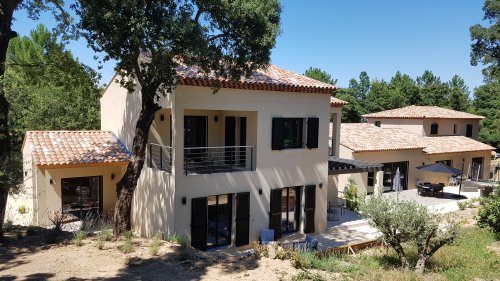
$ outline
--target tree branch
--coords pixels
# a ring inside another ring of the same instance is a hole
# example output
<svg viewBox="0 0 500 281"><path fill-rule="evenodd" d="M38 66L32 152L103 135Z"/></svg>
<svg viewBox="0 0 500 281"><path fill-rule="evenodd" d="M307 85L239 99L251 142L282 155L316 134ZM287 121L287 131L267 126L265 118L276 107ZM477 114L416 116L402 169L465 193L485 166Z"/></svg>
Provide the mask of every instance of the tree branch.
<svg viewBox="0 0 500 281"><path fill-rule="evenodd" d="M209 37L208 40L210 42L218 39L221 38L225 37L229 35L228 33L223 33L219 34Z"/></svg>
<svg viewBox="0 0 500 281"><path fill-rule="evenodd" d="M199 8L195 16L194 21L197 23L199 23L199 19L203 12L204 11L200 8Z"/></svg>

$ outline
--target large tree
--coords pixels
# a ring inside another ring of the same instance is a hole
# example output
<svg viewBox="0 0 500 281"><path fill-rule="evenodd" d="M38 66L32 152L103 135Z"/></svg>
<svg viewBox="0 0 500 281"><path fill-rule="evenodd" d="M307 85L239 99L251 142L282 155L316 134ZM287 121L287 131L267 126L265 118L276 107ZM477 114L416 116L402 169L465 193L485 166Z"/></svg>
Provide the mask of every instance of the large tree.
<svg viewBox="0 0 500 281"><path fill-rule="evenodd" d="M173 90L177 82L176 68L180 63L197 67L201 72L213 74L223 78L236 80L245 75L250 75L254 69L265 67L269 64L271 49L275 46L276 38L280 31L280 17L281 7L278 0L181 0L173 1L147 0L80 0L77 6L77 13L81 18L80 27L90 46L96 51L106 53L105 59L114 59L118 61L116 69L119 74L119 82L131 92L140 87L141 97L141 110L137 120L131 151L133 155L124 175L117 185L117 198L114 217L115 225L114 231L117 235L130 228L130 217L132 196L143 167L148 134L155 112L161 108L156 102L160 96Z"/></svg>
<svg viewBox="0 0 500 281"><path fill-rule="evenodd" d="M27 36L14 38L10 43L7 56L7 67L5 75L5 90L7 99L11 105L10 124L13 150L19 150L25 131L30 130L52 130L99 129L100 123L99 105L100 90L97 86L97 75L93 70L77 61L70 51L65 50L65 45L57 40L57 36L46 29L43 25L40 25Z"/></svg>
<svg viewBox="0 0 500 281"><path fill-rule="evenodd" d="M487 117L481 121L480 124L481 128L479 132L479 137L480 141L487 143L499 149L500 147L500 82L490 82L475 89L474 93L473 108L475 113Z"/></svg>
<svg viewBox="0 0 500 281"><path fill-rule="evenodd" d="M16 37L17 33L11 28L14 17L14 12L21 9L25 9L28 13L28 16L33 19L38 19L41 12L52 12L58 23L56 29L64 34L68 34L71 24L71 17L64 9L64 0L0 0L0 240L2 237L2 232L6 206L9 190L17 184L15 171L15 166L17 162L17 157L13 156L11 152L11 134L9 128L9 115L10 105L5 95L4 78L6 63L7 48L11 39Z"/></svg>
<svg viewBox="0 0 500 281"><path fill-rule="evenodd" d="M471 63L474 66L480 63L487 67L482 70L486 81L500 81L500 20L499 22L500 14L500 0L486 0L484 3L483 10L485 14L483 19L488 22L487 26L477 24L471 27L470 28L472 42Z"/></svg>
<svg viewBox="0 0 500 281"><path fill-rule="evenodd" d="M304 73L304 75L310 78L326 83L334 85L337 83L338 79L333 79L332 76L325 71L315 67L309 67Z"/></svg>

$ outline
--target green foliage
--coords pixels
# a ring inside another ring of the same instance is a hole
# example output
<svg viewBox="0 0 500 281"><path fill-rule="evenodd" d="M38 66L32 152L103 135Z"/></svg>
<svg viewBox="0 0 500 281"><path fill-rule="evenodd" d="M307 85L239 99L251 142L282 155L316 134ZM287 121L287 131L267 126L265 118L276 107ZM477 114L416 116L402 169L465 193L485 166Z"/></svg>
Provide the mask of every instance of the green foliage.
<svg viewBox="0 0 500 281"><path fill-rule="evenodd" d="M324 277L317 273L312 273L307 271L303 271L301 272L300 272L296 275L293 276L291 280L294 281L301 281L305 280L316 281L322 281L326 280Z"/></svg>
<svg viewBox="0 0 500 281"><path fill-rule="evenodd" d="M500 0L485 0L483 8L485 15L483 19L487 21L488 25L484 26L477 24L471 27L470 26L471 39L473 42L471 46L472 47L471 56L471 64L475 66L480 63L486 66L483 70L483 74L487 81L500 81L500 23L499 19L500 15Z"/></svg>
<svg viewBox="0 0 500 281"><path fill-rule="evenodd" d="M10 121L14 148L19 149L26 130L51 130L64 129L68 130L81 129L98 129L100 125L100 107L99 100L101 90L97 87L98 77L93 70L77 61L70 52L65 50L64 44L58 42L56 35L50 33L42 24L31 32L30 37L13 38L10 42L7 57L7 67L4 80L6 96L11 105Z"/></svg>
<svg viewBox="0 0 500 281"><path fill-rule="evenodd" d="M73 234L73 237L72 242L78 247L82 246L83 244L83 240L87 235L88 234L84 231L80 230Z"/></svg>
<svg viewBox="0 0 500 281"><path fill-rule="evenodd" d="M403 267L408 267L409 263L402 243L409 242L417 247L419 260L416 265L416 272L423 273L424 267L427 259L443 246L450 243L456 238L458 226L457 223L441 215L435 213L431 213L426 207L418 204L413 201L397 201L391 198L375 195L367 198L367 200L361 204L359 210L363 217L367 218L372 226L378 229L384 239L397 253Z"/></svg>
<svg viewBox="0 0 500 281"><path fill-rule="evenodd" d="M344 199L346 200L346 207L348 210L357 211L360 203L361 201L357 194L357 185L354 179L355 178L350 177L349 176L348 181L347 189L344 195Z"/></svg>
<svg viewBox="0 0 500 281"><path fill-rule="evenodd" d="M480 204L480 208L478 214L478 225L482 227L489 227L495 234L500 241L500 197L495 192L489 196L481 199Z"/></svg>
<svg viewBox="0 0 500 281"><path fill-rule="evenodd" d="M126 253L130 253L134 251L134 245L132 239L133 235L131 231L127 231L124 235L125 241L123 245L119 247L120 251L121 251L126 254Z"/></svg>
<svg viewBox="0 0 500 281"><path fill-rule="evenodd" d="M163 235L162 233L158 233L156 234L155 234L150 245L150 251L153 256L159 255L158 254L161 246L161 242Z"/></svg>
<svg viewBox="0 0 500 281"><path fill-rule="evenodd" d="M254 251L254 258L259 260L260 259L263 257L269 257L269 250L267 246L266 245L262 245L255 241L252 241L250 245L251 245L251 247Z"/></svg>
<svg viewBox="0 0 500 281"><path fill-rule="evenodd" d="M310 67L305 71L304 75L310 78L326 83L334 85L337 83L338 79L333 79L330 74L329 74L325 71L324 71L319 68Z"/></svg>
<svg viewBox="0 0 500 281"><path fill-rule="evenodd" d="M334 93L334 96L344 101L348 102L348 104L342 107L342 116L341 123L357 123L361 121L362 116L365 112L360 102L356 97L355 90L350 88L337 88Z"/></svg>
<svg viewBox="0 0 500 281"><path fill-rule="evenodd" d="M459 209L461 210L465 210L467 207L467 202L465 201L458 201L457 204Z"/></svg>
<svg viewBox="0 0 500 281"><path fill-rule="evenodd" d="M500 147L500 82L490 82L475 89L473 103L474 113L487 117L480 121L480 126L479 137L480 141L487 143L495 147Z"/></svg>

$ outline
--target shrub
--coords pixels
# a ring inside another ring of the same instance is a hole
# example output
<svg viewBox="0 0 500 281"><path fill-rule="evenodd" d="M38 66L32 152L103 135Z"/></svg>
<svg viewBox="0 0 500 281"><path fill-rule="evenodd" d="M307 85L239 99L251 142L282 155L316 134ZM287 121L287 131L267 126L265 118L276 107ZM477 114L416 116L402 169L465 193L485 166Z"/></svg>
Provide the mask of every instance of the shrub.
<svg viewBox="0 0 500 281"><path fill-rule="evenodd" d="M480 206L478 213L478 225L481 227L488 227L494 232L498 239L500 239L500 196L493 194L489 196L481 199Z"/></svg>
<svg viewBox="0 0 500 281"><path fill-rule="evenodd" d="M161 247L161 242L163 235L162 233L157 233L153 238L151 243L150 246L150 250L151 254L155 256L158 255L160 247Z"/></svg>
<svg viewBox="0 0 500 281"><path fill-rule="evenodd" d="M108 241L110 240L112 236L112 232L111 229L107 228L103 226L102 226L98 234L98 239L104 241Z"/></svg>
<svg viewBox="0 0 500 281"><path fill-rule="evenodd" d="M58 240L58 231L52 230L47 233L44 238L45 242L45 243L50 244L56 243Z"/></svg>
<svg viewBox="0 0 500 281"><path fill-rule="evenodd" d="M13 228L13 222L11 220L7 220L3 225L3 231L6 232L10 232Z"/></svg>
<svg viewBox="0 0 500 281"><path fill-rule="evenodd" d="M69 218L69 217L68 213L66 213L59 211L55 211L50 213L49 213L48 217L49 221L51 221L54 227L53 228L54 230L58 232L61 231L62 227L62 226Z"/></svg>
<svg viewBox="0 0 500 281"><path fill-rule="evenodd" d="M86 237L87 233L81 230L79 230L73 234L73 238L72 240L74 244L78 247L82 246L83 244L83 239Z"/></svg>
<svg viewBox="0 0 500 281"><path fill-rule="evenodd" d="M357 185L354 179L355 178L349 177L348 180L348 184L347 189L344 195L344 196L346 203L346 208L353 211L357 211L360 203L361 201L357 194Z"/></svg>
<svg viewBox="0 0 500 281"><path fill-rule="evenodd" d="M457 204L459 209L461 210L465 210L467 206L467 202L465 201L458 201Z"/></svg>
<svg viewBox="0 0 500 281"><path fill-rule="evenodd" d="M132 240L133 235L131 231L128 231L124 233L125 241L124 245L121 246L120 249L123 253L130 253L134 251L134 246Z"/></svg>
<svg viewBox="0 0 500 281"><path fill-rule="evenodd" d="M254 258L256 259L260 259L263 257L269 257L269 250L267 246L266 245L262 245L254 241L252 243L251 241L251 246L254 251Z"/></svg>
<svg viewBox="0 0 500 281"><path fill-rule="evenodd" d="M100 239L98 239L96 243L96 247L100 250L103 250L104 249L105 241Z"/></svg>

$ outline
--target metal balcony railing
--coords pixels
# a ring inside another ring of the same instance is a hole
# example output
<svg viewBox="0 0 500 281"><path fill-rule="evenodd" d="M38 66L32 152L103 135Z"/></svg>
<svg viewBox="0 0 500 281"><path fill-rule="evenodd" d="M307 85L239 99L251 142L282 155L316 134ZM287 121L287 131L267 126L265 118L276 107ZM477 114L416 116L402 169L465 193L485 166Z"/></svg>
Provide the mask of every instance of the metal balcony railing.
<svg viewBox="0 0 500 281"><path fill-rule="evenodd" d="M224 173L242 171L252 171L253 169L252 165L253 161L253 146L223 146L221 147L192 147L184 149L184 167L186 175L199 174Z"/></svg>
<svg viewBox="0 0 500 281"><path fill-rule="evenodd" d="M149 167L169 172L171 173L172 167L172 147L151 143L149 146Z"/></svg>

